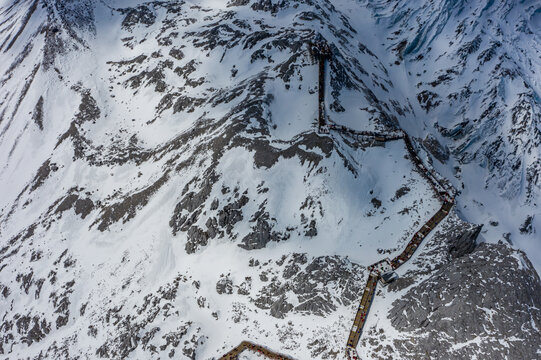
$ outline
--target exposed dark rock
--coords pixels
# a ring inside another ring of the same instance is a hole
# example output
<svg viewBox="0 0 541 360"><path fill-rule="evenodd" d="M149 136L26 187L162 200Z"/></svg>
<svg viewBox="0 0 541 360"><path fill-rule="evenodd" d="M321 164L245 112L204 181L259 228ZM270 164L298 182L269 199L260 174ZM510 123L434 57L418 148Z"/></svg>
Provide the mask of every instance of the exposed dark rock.
<svg viewBox="0 0 541 360"><path fill-rule="evenodd" d="M186 252L189 254L196 252L200 248L205 246L208 244L209 234L200 228L194 225L189 228L186 234L188 239L185 248Z"/></svg>
<svg viewBox="0 0 541 360"><path fill-rule="evenodd" d="M169 50L169 55L177 60L181 60L184 58L184 54L181 49L177 48L171 48L170 52Z"/></svg>
<svg viewBox="0 0 541 360"><path fill-rule="evenodd" d="M468 56L478 51L482 42L482 39L480 35L478 35L472 40L473 41L467 42L457 51L457 55L464 61L468 58Z"/></svg>
<svg viewBox="0 0 541 360"><path fill-rule="evenodd" d="M260 264L259 260L251 258L250 258L249 262L249 266L252 267L260 266L258 265Z"/></svg>
<svg viewBox="0 0 541 360"><path fill-rule="evenodd" d="M407 43L407 40L404 39L395 46L392 50L395 52L398 59L403 60L404 51L406 47Z"/></svg>
<svg viewBox="0 0 541 360"><path fill-rule="evenodd" d="M143 303L138 304L125 313L122 306L110 308L105 315L103 321L113 326L113 331L108 334L107 341L96 350L96 355L100 357L127 358L136 348L141 348L151 354L155 354L157 349L163 348L164 350L170 347L174 348L180 345L178 341L186 334L191 327L191 323L180 323L176 329L168 332L161 337L162 341L155 336L160 329L155 322L159 323L176 312L174 301L179 284L187 282L187 278L179 274L172 282L160 287L156 292L145 295ZM89 330L94 336L98 333L94 328Z"/></svg>
<svg viewBox="0 0 541 360"><path fill-rule="evenodd" d="M94 204L92 200L88 198L84 198L86 199L77 199L75 202L75 213L80 216L84 219L94 208Z"/></svg>
<svg viewBox="0 0 541 360"><path fill-rule="evenodd" d="M408 186L404 185L397 190L396 189L395 196L390 200L395 201L399 199L405 195L411 190ZM377 208L379 208L379 206L373 205ZM381 206L381 201L380 204Z"/></svg>
<svg viewBox="0 0 541 360"><path fill-rule="evenodd" d="M18 274L16 278L16 281L21 283L19 288L23 289L26 294L30 293L29 292L29 288L32 286L33 282L33 272L30 272L26 274Z"/></svg>
<svg viewBox="0 0 541 360"><path fill-rule="evenodd" d="M523 253L513 250L506 245L482 243L472 252L454 260L440 268L428 279L411 288L406 294L394 302L389 314L390 321L396 329L408 332L404 339L394 339L394 346L404 359L422 358L429 352L433 358L444 359L471 358L481 353L493 358L537 358L541 336L538 330L541 325L541 284L537 274Z"/></svg>
<svg viewBox="0 0 541 360"><path fill-rule="evenodd" d="M32 186L30 188L30 192L32 192L39 188L45 181L49 176L52 170L53 172L57 170L58 170L58 168L56 164L50 162L50 160L46 160L40 167L37 172L32 182Z"/></svg>
<svg viewBox="0 0 541 360"><path fill-rule="evenodd" d="M137 89L144 85L154 85L154 91L162 93L167 89L167 84L165 81L166 77L164 73L165 69L172 68L173 64L171 60L160 61L153 69L148 70L144 70L137 74L132 76L126 80L126 84L130 86L133 89Z"/></svg>
<svg viewBox="0 0 541 360"><path fill-rule="evenodd" d="M189 113L194 111L198 106L202 105L205 101L205 99L201 98L195 98L187 96L180 96L176 101L173 106L173 112L175 113L185 111Z"/></svg>
<svg viewBox="0 0 541 360"><path fill-rule="evenodd" d="M382 203L379 199L375 198L372 198L371 201L372 205L377 209L379 209L381 207Z"/></svg>
<svg viewBox="0 0 541 360"><path fill-rule="evenodd" d="M131 8L126 10L122 10L126 15L122 22L122 27L131 30L134 26L138 24L142 24L148 26L153 25L156 19L156 16L151 9L144 5L142 5L135 8Z"/></svg>
<svg viewBox="0 0 541 360"><path fill-rule="evenodd" d="M75 213L83 219L94 209L94 204L91 199L87 198L80 199L78 194L72 193L63 198L58 204L54 212L56 214L61 214L66 211L73 208L75 209ZM76 192L78 189L73 189L69 192Z"/></svg>
<svg viewBox="0 0 541 360"><path fill-rule="evenodd" d="M449 158L449 149L441 145L436 138L432 135L427 135L423 141L424 146L434 157L442 163L445 163Z"/></svg>
<svg viewBox="0 0 541 360"><path fill-rule="evenodd" d="M417 99L422 109L423 108L428 113L431 109L437 107L441 102L441 100L437 100L439 97L439 95L433 92L431 92L427 90L423 90L423 91L417 94Z"/></svg>
<svg viewBox="0 0 541 360"><path fill-rule="evenodd" d="M301 270L300 266L294 263L295 264L290 264L285 267L283 273L284 280L285 279L289 279L295 275Z"/></svg>
<svg viewBox="0 0 541 360"><path fill-rule="evenodd" d="M32 115L32 118L40 130L43 130L43 109L44 101L43 96L40 96L40 97L37 102Z"/></svg>
<svg viewBox="0 0 541 360"><path fill-rule="evenodd" d="M230 0L227 5L229 7L240 6L244 6L250 3L250 0Z"/></svg>
<svg viewBox="0 0 541 360"><path fill-rule="evenodd" d="M41 278L36 281L35 282L36 289L35 292L35 299L39 299L41 291L41 289L45 281L45 278Z"/></svg>
<svg viewBox="0 0 541 360"><path fill-rule="evenodd" d="M261 289L255 299L255 305L263 309L271 309L271 315L280 318L290 311L300 312L324 316L337 309L337 304L348 304L357 300L363 286L361 282L362 271L358 265L354 265L345 259L336 256L332 257L328 256L315 258L308 262L306 254L294 254L287 257L284 262L275 262L279 266L285 265L283 271L285 282L281 282L275 277ZM294 307L284 299L293 296L297 297L299 305ZM263 271L260 276L265 275L265 281L269 281L268 277ZM334 291L340 289L338 293Z"/></svg>
<svg viewBox="0 0 541 360"><path fill-rule="evenodd" d="M22 335L25 335L23 341L26 345L30 346L32 343L41 341L51 330L50 325L45 319L41 319L37 316L23 315L16 320L15 324L17 328L17 332Z"/></svg>
<svg viewBox="0 0 541 360"><path fill-rule="evenodd" d="M0 285L0 293L6 300L11 293L9 287L5 285L1 284Z"/></svg>
<svg viewBox="0 0 541 360"><path fill-rule="evenodd" d="M328 314L335 310L336 310L336 306L332 302L329 295L325 298L320 295L314 296L316 297L311 298L306 301L295 307L295 310L301 312L305 312L321 316L325 316L325 314Z"/></svg>
<svg viewBox="0 0 541 360"><path fill-rule="evenodd" d="M137 64L141 65L148 57L147 55L141 54L132 59L119 61L118 62L110 61L106 62L107 64L111 64L116 65L120 67L128 65L133 65ZM134 67L130 67L128 71L129 72L133 71Z"/></svg>
<svg viewBox="0 0 541 360"><path fill-rule="evenodd" d="M489 61L493 59L496 54L497 49L502 46L502 43L498 41L491 41L490 46L490 47L482 51L477 58L477 61L478 59L480 65L482 65Z"/></svg>
<svg viewBox="0 0 541 360"><path fill-rule="evenodd" d="M301 159L301 164L303 164L307 161L315 166L317 166L322 159L322 156L314 152L306 151L316 148L329 157L334 146L332 140L328 137L320 137L315 133L310 133L304 134L295 139L292 145L286 149L280 151L270 146L270 144L265 142L260 142L249 145L250 149L255 150L254 159L256 166L260 167L269 168L273 166L278 160L281 157L288 159L297 156Z"/></svg>
<svg viewBox="0 0 541 360"><path fill-rule="evenodd" d="M162 177L157 180L151 185L146 188L125 197L121 201L108 205L102 206L100 216L91 226L92 226L98 223L98 230L103 231L107 230L109 226L121 220L125 223L134 217L139 209L148 203L150 197L162 187L166 183L169 178L167 171Z"/></svg>
<svg viewBox="0 0 541 360"><path fill-rule="evenodd" d="M274 219L270 219L269 213L265 211L264 204L259 211L255 213L250 222L255 222L255 225L251 227L251 232L242 239L242 243L238 245L238 246L247 250L251 250L264 248L269 241L279 241L287 239L289 237L287 233L283 234L272 230L276 221Z"/></svg>
<svg viewBox="0 0 541 360"><path fill-rule="evenodd" d="M279 299L272 304L270 308L270 315L276 318L284 318L286 313L288 313L293 307L293 305L287 302L286 299L285 295L282 295Z"/></svg>
<svg viewBox="0 0 541 360"><path fill-rule="evenodd" d="M101 112L99 108L95 99L91 95L90 90L83 90L81 93L81 102L79 106L79 112L75 116L75 120L76 124L80 125L86 122L95 122L100 116Z"/></svg>
<svg viewBox="0 0 541 360"><path fill-rule="evenodd" d="M317 235L316 221L315 220L311 220L307 230L306 229L305 236L310 237L318 236Z"/></svg>
<svg viewBox="0 0 541 360"><path fill-rule="evenodd" d="M227 277L226 277L219 279L216 284L216 290L218 294L232 294L233 292L233 284L232 280Z"/></svg>
<svg viewBox="0 0 541 360"><path fill-rule="evenodd" d="M248 196L242 195L239 199L231 204L225 205L218 213L218 225L221 227L226 228L226 232L230 233L232 229L235 224L243 219L241 208L247 204L249 200Z"/></svg>
<svg viewBox="0 0 541 360"><path fill-rule="evenodd" d="M272 0L257 0L252 4L251 8L255 11L260 11L269 12L274 15L279 11L280 5L277 1L275 4Z"/></svg>
<svg viewBox="0 0 541 360"><path fill-rule="evenodd" d="M535 232L535 229L533 227L532 222L534 218L534 216L532 215L528 215L524 222L519 229L521 234L530 234L534 232Z"/></svg>
<svg viewBox="0 0 541 360"><path fill-rule="evenodd" d="M448 251L451 258L458 258L471 253L475 249L476 245L476 240L482 228L482 224L469 230L465 230L462 234L456 236L450 235L448 242L449 246Z"/></svg>
<svg viewBox="0 0 541 360"><path fill-rule="evenodd" d="M200 212L199 208L204 204L210 194L212 187L218 178L213 172L209 174L205 174L205 179L202 184L200 190L197 192L193 191L187 192L176 206L172 217L169 223L174 235L179 231L187 231L191 225L197 221Z"/></svg>
<svg viewBox="0 0 541 360"><path fill-rule="evenodd" d="M208 51L214 50L218 46L226 48L231 48L237 45L244 36L243 32L235 28L224 22L224 23L219 22L210 25L204 30L196 32L189 32L184 35L184 37L189 37L193 39L193 45L201 50Z"/></svg>
<svg viewBox="0 0 541 360"><path fill-rule="evenodd" d="M237 293L240 295L249 295L252 287L252 281L251 277L246 277L244 281L238 286Z"/></svg>
<svg viewBox="0 0 541 360"><path fill-rule="evenodd" d="M433 81L429 83L430 86L435 87L436 87L441 84L445 84L450 82L453 78L454 77L450 74L454 73L451 71L449 71L439 75L436 80Z"/></svg>
<svg viewBox="0 0 541 360"><path fill-rule="evenodd" d="M56 213L61 213L72 208L75 202L78 198L78 195L74 194L70 194L65 197L56 208Z"/></svg>

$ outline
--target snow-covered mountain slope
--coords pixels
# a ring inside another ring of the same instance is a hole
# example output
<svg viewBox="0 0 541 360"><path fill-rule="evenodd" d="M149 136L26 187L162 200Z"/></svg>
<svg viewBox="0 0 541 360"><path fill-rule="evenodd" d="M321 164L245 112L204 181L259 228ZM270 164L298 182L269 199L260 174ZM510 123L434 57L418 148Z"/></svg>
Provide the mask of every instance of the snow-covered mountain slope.
<svg viewBox="0 0 541 360"><path fill-rule="evenodd" d="M447 164L438 168L463 191L459 201L459 208L466 218L479 223L489 223L486 238L504 238L528 250L539 270L541 265L538 230L541 225L541 219L537 216L540 196L541 175L541 85L538 80L541 69L541 8L538 1L431 1L414 1L368 2L380 26L387 29L386 50L391 54L389 68L402 74L402 82L416 98L410 97L415 109L414 114L400 123L430 143L437 139L451 153L438 157Z"/></svg>
<svg viewBox="0 0 541 360"><path fill-rule="evenodd" d="M353 1L221 1L3 1L0 12L0 182L2 190L0 197L0 354L9 358L216 358L246 338L299 358L341 358L370 263L400 253L411 235L440 207L429 185L415 169L400 141L377 146L349 136L317 134L317 65L308 53L308 42L321 35L331 45L333 56L328 68L327 109L332 121L360 130L394 130L401 126L423 140L428 133L450 148L449 160L437 163L437 140L418 141L424 158L456 184L467 183L458 202L465 220L483 222L470 193L477 189L475 156L466 161L442 128L450 128L450 118L435 128L421 109L405 68L415 63L407 57L395 66L393 52L380 43L393 26L386 23L400 5L371 8ZM443 235L437 257L427 249L426 260L405 269L402 290L406 300L421 293L430 276L418 276L428 261L440 264L454 238L469 237L470 225L459 223ZM503 210L493 210L501 229L483 234L487 241L495 242L520 225L517 214L505 223L501 212L520 203L533 214L539 184L524 181L524 191L502 198ZM511 269L521 263L519 280L540 281L522 252L492 245L487 251ZM531 324L511 322L510 329L540 328L539 307L521 287L517 292L526 299L517 310L531 313ZM392 314L391 294L378 303L379 314ZM418 356L396 345L388 351L397 357ZM535 137L528 137L532 160L538 155ZM466 341L463 345L467 354L481 352ZM456 273L470 269L449 260ZM484 322L483 307L470 308ZM393 335L404 331L391 326L384 329ZM491 262L485 266L487 273L498 273ZM534 216L529 229L533 238L537 220ZM373 352L374 341L361 346ZM499 327L492 334L509 336Z"/></svg>

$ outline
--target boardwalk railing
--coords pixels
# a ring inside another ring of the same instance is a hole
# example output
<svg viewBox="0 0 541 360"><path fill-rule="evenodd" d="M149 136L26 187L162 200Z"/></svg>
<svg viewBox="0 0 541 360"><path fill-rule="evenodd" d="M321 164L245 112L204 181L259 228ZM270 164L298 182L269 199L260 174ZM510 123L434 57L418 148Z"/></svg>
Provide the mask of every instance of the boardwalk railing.
<svg viewBox="0 0 541 360"><path fill-rule="evenodd" d="M331 55L329 46L323 41L310 44L310 53L318 59L319 78L318 85L318 124L320 133L327 133L334 131L371 138L376 141L381 142L393 141L403 139L411 159L420 173L430 184L437 196L442 202L441 208L415 233L402 252L392 260L386 259L368 267L370 272L346 345L346 355L348 359L353 360L359 359L356 349L372 303L374 298L378 280L381 280L382 270L386 266L394 271L411 258L423 240L449 213L454 203L453 189L439 180L434 171L425 166L417 153L409 136L403 131L387 133L354 130L341 125L327 124L325 109L325 64ZM292 360L293 359L251 342L243 341L236 347L221 357L220 360L235 360L243 351L248 350L265 356L270 359Z"/></svg>

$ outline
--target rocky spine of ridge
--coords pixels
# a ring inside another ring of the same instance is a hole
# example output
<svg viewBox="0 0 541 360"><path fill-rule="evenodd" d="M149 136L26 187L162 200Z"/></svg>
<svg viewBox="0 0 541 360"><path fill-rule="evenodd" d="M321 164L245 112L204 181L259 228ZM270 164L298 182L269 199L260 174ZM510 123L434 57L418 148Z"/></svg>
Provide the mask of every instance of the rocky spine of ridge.
<svg viewBox="0 0 541 360"><path fill-rule="evenodd" d="M366 356L377 359L399 356L405 359L413 359L424 356L428 353L439 359L471 358L482 354L492 358L512 359L519 358L535 358L539 350L539 334L537 330L541 324L540 299L541 283L535 270L523 252L511 249L505 243L493 244L476 242L482 227L466 223L453 214L427 243L426 247L414 261L419 266L416 270L410 271L389 286L389 292L400 294L386 315L393 328L402 334L398 337L389 339L379 324L367 329L361 343L366 350Z"/></svg>

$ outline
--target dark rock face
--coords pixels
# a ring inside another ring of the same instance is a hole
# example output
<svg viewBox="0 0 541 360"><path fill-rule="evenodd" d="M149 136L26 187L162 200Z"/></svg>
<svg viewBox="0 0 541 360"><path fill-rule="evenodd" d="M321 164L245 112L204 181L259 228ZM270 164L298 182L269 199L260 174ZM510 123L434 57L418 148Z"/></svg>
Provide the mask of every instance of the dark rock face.
<svg viewBox="0 0 541 360"><path fill-rule="evenodd" d="M362 291L363 285L361 281L363 271L362 267L337 256L327 256L314 258L309 261L306 254L293 253L289 256L285 256L274 264L272 270L263 270L261 280L267 282L254 299L257 306L263 309L269 309L272 316L282 318L291 311L322 316L326 315L337 309L337 305L348 305L357 299L358 294ZM268 274L280 268L284 281L279 280L278 274L269 280ZM294 306L287 301L287 297L296 297L300 305ZM338 293L334 289L340 289Z"/></svg>
<svg viewBox="0 0 541 360"><path fill-rule="evenodd" d="M149 186L143 189L123 198L119 201L111 204L102 206L100 217L91 225L98 223L98 229L101 231L106 231L112 224L122 220L124 223L135 216L138 209L147 204L151 196L163 186L168 181L168 173L165 173L162 177Z"/></svg>
<svg viewBox="0 0 541 360"><path fill-rule="evenodd" d="M126 15L122 23L122 27L126 28L131 30L134 26L138 24L142 24L148 26L152 25L155 22L156 16L147 6L140 6L135 8L125 10Z"/></svg>
<svg viewBox="0 0 541 360"><path fill-rule="evenodd" d="M279 241L279 234L272 231L272 225L269 224L269 213L264 213L262 214L256 214L255 220L255 224L252 228L252 232L246 235L242 240L242 244L239 244L239 246L245 249L249 250L260 249L265 247L268 242L273 241Z"/></svg>
<svg viewBox="0 0 541 360"><path fill-rule="evenodd" d="M186 234L188 239L185 246L186 253L191 254L196 252L199 248L208 245L209 234L200 228L196 226L191 226L188 230Z"/></svg>
<svg viewBox="0 0 541 360"><path fill-rule="evenodd" d="M279 232L272 230L276 224L276 219L272 218L266 210L266 200L260 207L260 209L254 214L250 220L254 225L251 226L251 232L246 235L242 240L242 243L237 246L247 250L251 250L264 248L269 242L274 241L278 242L289 238L289 232Z"/></svg>
<svg viewBox="0 0 541 360"><path fill-rule="evenodd" d="M441 145L436 138L432 135L427 135L427 137L423 140L423 144L426 149L438 160L444 164L449 158L449 149Z"/></svg>
<svg viewBox="0 0 541 360"><path fill-rule="evenodd" d="M316 221L315 220L311 220L309 226L308 225L308 229L305 233L305 236L310 237L318 236L317 235Z"/></svg>
<svg viewBox="0 0 541 360"><path fill-rule="evenodd" d="M274 301L270 307L270 315L276 318L284 318L286 313L288 313L292 308L293 310L293 305L288 302L287 303L286 297L285 295L281 295L276 301Z"/></svg>
<svg viewBox="0 0 541 360"><path fill-rule="evenodd" d="M446 219L427 242L422 251L414 257L411 261L414 266L411 270L407 272L388 287L389 291L399 291L413 284L418 283L423 276L431 275L435 271L447 264L455 258L468 254L477 246L476 240L482 226L469 223L462 220L452 211Z"/></svg>
<svg viewBox="0 0 541 360"><path fill-rule="evenodd" d="M466 229L462 234L456 235L450 235L448 242L449 245L448 250L449 256L452 258L458 258L470 253L475 250L476 244L476 239L482 228L482 226L478 226L471 229Z"/></svg>
<svg viewBox="0 0 541 360"><path fill-rule="evenodd" d="M428 279L415 286L394 303L389 315L392 324L398 330L407 332L406 339L394 340L394 346L402 359L415 359L424 357L429 352L434 359L472 359L478 354L485 354L487 358L510 359L538 359L541 341L541 335L538 330L541 326L541 284L538 276L532 266L523 253L511 249L503 244L491 244L483 243L472 252L463 254L438 270ZM457 252L453 250L452 255L456 256Z"/></svg>
<svg viewBox="0 0 541 360"><path fill-rule="evenodd" d="M126 310L121 306L111 307L99 313L100 321L113 325L113 330L106 335L107 340L96 350L95 355L101 358L125 358L133 356L132 352L139 348L149 357L155 356L160 351L167 350L172 357L176 351L188 352L193 355L197 349L198 343L192 339L188 340L190 333L197 333L199 329L193 329L192 322L180 322L176 328L160 336L160 330L159 323L170 316L174 316L176 311L175 301L178 288L189 280L185 277L179 274L173 281L162 286L155 292L147 294L141 303L136 304L133 309ZM94 337L102 331L107 331L107 329L89 327L89 334Z"/></svg>
<svg viewBox="0 0 541 360"><path fill-rule="evenodd" d="M169 55L177 60L181 60L184 58L184 54L180 48L173 48L169 51Z"/></svg>
<svg viewBox="0 0 541 360"><path fill-rule="evenodd" d="M240 295L249 295L252 287L252 281L251 277L246 277L244 281L238 286L237 287L237 293Z"/></svg>
<svg viewBox="0 0 541 360"><path fill-rule="evenodd" d="M233 292L233 285L232 280L227 277L226 277L219 279L216 285L216 290L218 294L232 294Z"/></svg>
<svg viewBox="0 0 541 360"><path fill-rule="evenodd" d="M438 101L439 95L433 92L426 90L422 91L417 94L417 99L421 107L428 113L431 109L435 108L441 104L441 100L439 100Z"/></svg>
<svg viewBox="0 0 541 360"><path fill-rule="evenodd" d="M535 232L535 228L533 227L532 222L534 218L534 215L528 215L524 222L519 229L519 231L523 234L530 234L533 232Z"/></svg>
<svg viewBox="0 0 541 360"><path fill-rule="evenodd" d="M476 243L476 239L482 227L462 221L452 212L443 224L427 242L419 253L411 260L413 267L387 288L390 293L401 292L388 311L382 313L400 335L389 338L384 327L375 326L365 329L361 343L365 347L370 358L379 360L391 358L410 359L426 358L427 354L436 359L473 359L479 354L496 359L537 359L541 336L537 330L541 321L540 299L541 283L537 274L525 254L502 244Z"/></svg>
<svg viewBox="0 0 541 360"><path fill-rule="evenodd" d="M99 119L101 111L100 110L95 99L92 96L89 90L85 89L81 91L81 102L79 106L79 112L75 116L75 122L79 125L89 121L94 122Z"/></svg>
<svg viewBox="0 0 541 360"><path fill-rule="evenodd" d="M43 130L43 112L44 100L42 95L39 99L35 106L32 116L32 118L40 130Z"/></svg>
<svg viewBox="0 0 541 360"><path fill-rule="evenodd" d="M76 193L71 193L64 198L55 209L55 214L61 214L66 211L70 209L74 208L76 214L81 216L82 220L94 209L94 205L93 201L89 198L79 198L79 195L75 194Z"/></svg>

